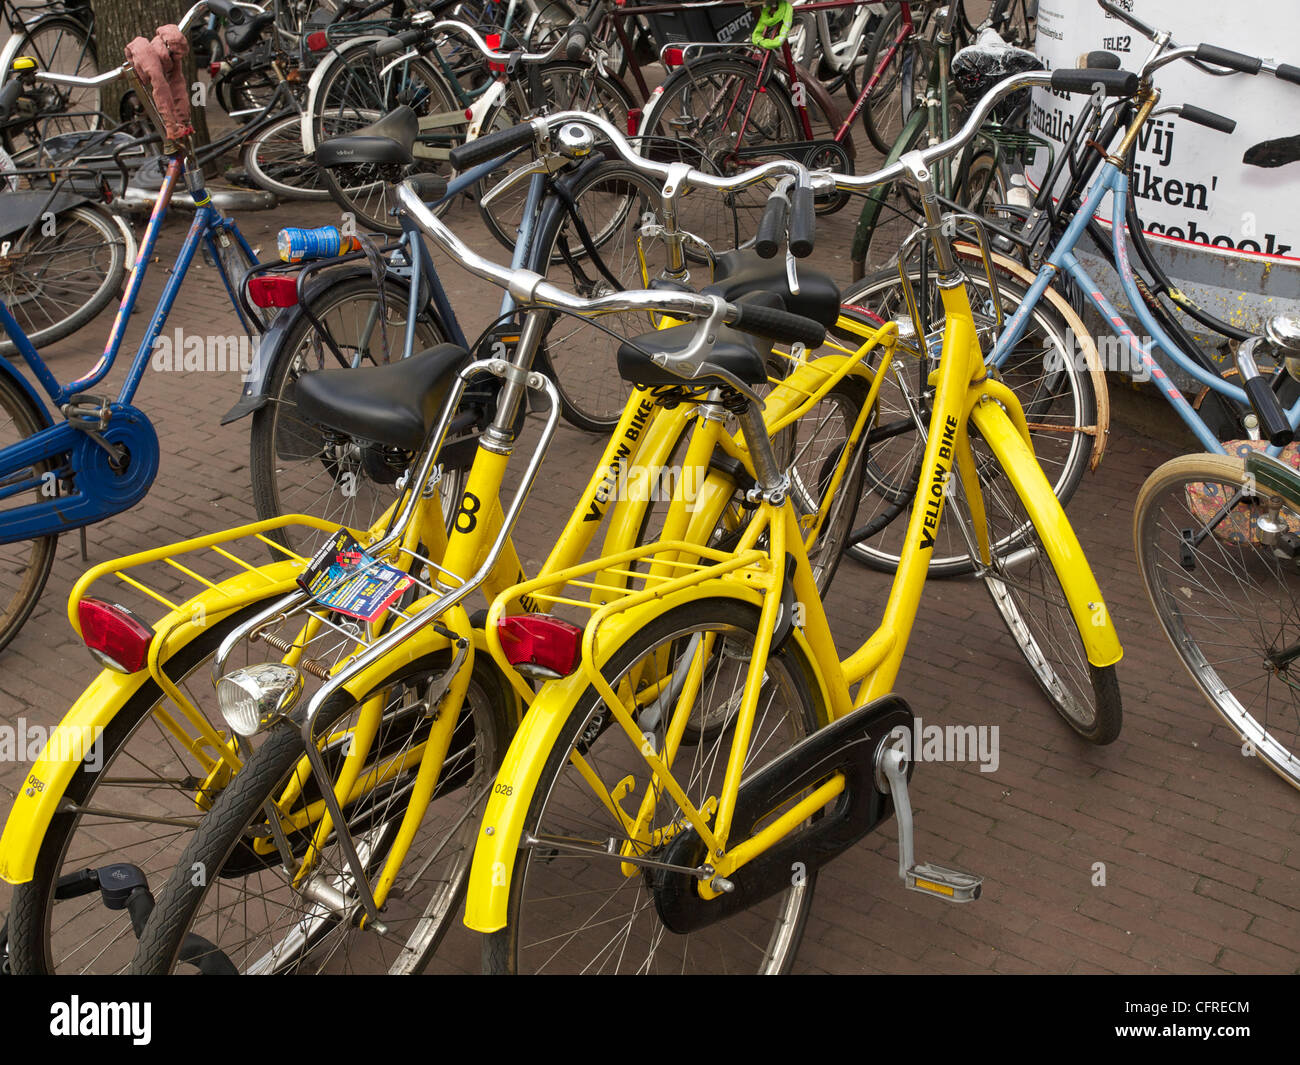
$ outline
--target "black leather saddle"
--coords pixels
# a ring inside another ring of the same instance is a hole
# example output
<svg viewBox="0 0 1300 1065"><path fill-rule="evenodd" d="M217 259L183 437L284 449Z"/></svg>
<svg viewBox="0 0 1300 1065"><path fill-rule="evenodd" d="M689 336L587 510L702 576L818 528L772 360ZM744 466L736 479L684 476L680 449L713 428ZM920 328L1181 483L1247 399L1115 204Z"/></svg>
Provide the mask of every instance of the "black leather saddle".
<svg viewBox="0 0 1300 1065"><path fill-rule="evenodd" d="M303 374L296 383L296 396L299 412L308 419L366 441L417 452L440 409L453 376L469 362L469 354L455 344L441 344L403 360L369 367L316 371Z"/></svg>
<svg viewBox="0 0 1300 1065"><path fill-rule="evenodd" d="M325 168L361 164L409 164L413 162L412 150L418 133L418 119L413 109L404 105L375 122L345 135L329 138L318 145L315 155L316 162Z"/></svg>
<svg viewBox="0 0 1300 1065"><path fill-rule="evenodd" d="M700 376L685 379L652 360L655 354L675 354L685 349L697 334L699 322L690 323L649 332L625 341L620 345L617 355L618 371L624 380L642 386L685 385L704 388L724 387L731 382L711 372L716 367L747 385L758 385L767 382L766 360L772 347L754 336L726 326L718 330L717 337ZM780 297L772 293L754 292L731 302L744 302L779 309L783 306Z"/></svg>
<svg viewBox="0 0 1300 1065"><path fill-rule="evenodd" d="M782 301L777 306L789 312L814 320L827 327L834 325L838 317L841 303L841 293L835 282L828 275L800 267L797 272L800 291L797 295L790 291L783 257L764 259L751 249L725 252L716 259L712 284L701 291L707 294L718 294L732 303L753 292L764 292L778 295Z"/></svg>

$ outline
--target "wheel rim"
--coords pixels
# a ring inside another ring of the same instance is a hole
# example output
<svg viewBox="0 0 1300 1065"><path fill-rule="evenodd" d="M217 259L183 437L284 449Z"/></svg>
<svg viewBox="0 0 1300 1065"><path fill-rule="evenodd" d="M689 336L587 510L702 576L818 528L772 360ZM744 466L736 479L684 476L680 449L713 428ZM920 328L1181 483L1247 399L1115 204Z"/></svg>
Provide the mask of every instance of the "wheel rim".
<svg viewBox="0 0 1300 1065"><path fill-rule="evenodd" d="M811 882L794 875L789 889L746 912L688 936L671 935L660 922L644 874L625 876L618 860L567 857L545 847L546 838L615 840L616 854L620 834L611 816L568 762L539 800L540 814L528 820L541 843L526 852L516 927L518 966L525 971L778 971L790 963L810 896ZM733 715L748 662L751 636L726 624L681 623L665 634L621 676L637 675L642 690L672 691L672 661L680 668L711 634L715 650L701 687L703 702L689 710L699 743L682 745L673 770L695 801L716 791L732 729L709 723ZM796 708L795 682L782 659L771 658L746 773L755 771L814 726ZM607 724L595 709L576 731L585 764L610 786L630 774L643 785L631 788L625 809L635 811L644 792L645 763L618 724ZM653 825L675 824L681 812L663 793L657 801ZM657 751L662 749L664 720L654 730ZM643 844L631 844L634 853L653 855ZM648 702L640 710L640 725L648 721ZM700 705L722 708L702 717Z"/></svg>
<svg viewBox="0 0 1300 1065"><path fill-rule="evenodd" d="M1300 638L1300 579L1293 561L1277 557L1258 535L1256 521L1269 512L1261 503L1268 495L1240 495L1245 479L1241 467L1225 459L1194 472L1185 468L1163 479L1142 505L1138 528L1139 560L1147 590L1165 631L1200 691L1252 749L1291 784L1300 786L1300 666L1289 652ZM1284 507L1279 515L1287 530L1300 530L1300 514ZM1194 531L1193 541L1185 540L1183 530Z"/></svg>

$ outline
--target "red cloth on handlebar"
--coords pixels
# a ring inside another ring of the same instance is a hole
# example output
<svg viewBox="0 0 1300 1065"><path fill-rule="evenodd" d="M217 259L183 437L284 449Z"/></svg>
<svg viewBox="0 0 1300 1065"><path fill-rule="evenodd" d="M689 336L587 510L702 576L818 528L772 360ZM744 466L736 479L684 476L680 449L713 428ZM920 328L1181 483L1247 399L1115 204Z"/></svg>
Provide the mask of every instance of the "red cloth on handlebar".
<svg viewBox="0 0 1300 1065"><path fill-rule="evenodd" d="M168 24L158 27L155 37L151 41L138 36L125 47L126 58L144 86L149 90L164 123L166 138L175 140L194 132L190 119L190 100L184 76L182 61L189 51L188 41L177 25Z"/></svg>

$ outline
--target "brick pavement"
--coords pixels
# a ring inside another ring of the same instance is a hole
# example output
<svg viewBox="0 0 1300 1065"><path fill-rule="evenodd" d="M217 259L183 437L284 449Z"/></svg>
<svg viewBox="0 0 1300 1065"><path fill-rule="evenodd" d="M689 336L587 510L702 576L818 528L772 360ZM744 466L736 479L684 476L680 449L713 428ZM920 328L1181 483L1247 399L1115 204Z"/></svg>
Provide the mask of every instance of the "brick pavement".
<svg viewBox="0 0 1300 1065"><path fill-rule="evenodd" d="M984 898L959 908L903 891L896 875L896 839L892 823L823 872L797 967L804 972L1295 972L1300 965L1300 802L1295 792L1262 766L1241 755L1239 742L1195 693L1155 623L1135 569L1130 531L1131 505L1146 474L1179 449L1117 424L1104 467L1085 480L1069 510L1108 599L1127 652L1119 668L1125 703L1125 729L1116 744L1098 750L1078 741L1045 705L1010 639L996 624L983 587L962 580L930 583L898 686L926 722L999 726L1002 756L996 772L982 774L975 764L922 764L912 781L919 858L983 873ZM253 517L248 485L247 422L221 427L217 422L239 392L236 373L148 373L136 401L156 423L164 454L154 490L137 508L88 531L91 562ZM64 601L83 564L76 535L63 537L46 596L22 633L0 657L0 720L53 724L92 678L96 669L67 626ZM549 550L552 529L598 452L598 442L563 425L519 533L521 555L534 564ZM870 633L889 587L886 577L846 561L826 603L842 648L854 647ZM236 321L211 268L197 264L170 323L195 333L232 334ZM282 224L319 224L337 215L332 205L290 205L240 219L251 242L268 252ZM45 353L58 376L71 379L93 361L109 326L107 316ZM468 329L497 298L484 299L482 286L449 264L443 276ZM822 260L844 278L850 211L823 226ZM457 208L448 219L489 253L493 248L470 208ZM472 936L455 934L445 962L470 969L476 956ZM6 811L26 765L0 765L0 807ZM164 265L183 234L183 221L173 220L159 248ZM161 288L164 266L158 265L145 286L144 309ZM1151 414L1140 403L1122 405L1145 425ZM1093 886L1095 863L1105 863L1105 886ZM147 315L138 313L128 335L141 336ZM126 358L110 379L120 383Z"/></svg>

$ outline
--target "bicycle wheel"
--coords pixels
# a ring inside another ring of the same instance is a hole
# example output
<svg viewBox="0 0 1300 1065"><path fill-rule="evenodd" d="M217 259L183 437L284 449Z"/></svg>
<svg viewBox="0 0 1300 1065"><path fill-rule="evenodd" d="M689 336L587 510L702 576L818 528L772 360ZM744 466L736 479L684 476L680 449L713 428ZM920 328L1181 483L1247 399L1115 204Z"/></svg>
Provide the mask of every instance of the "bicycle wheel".
<svg viewBox="0 0 1300 1065"><path fill-rule="evenodd" d="M1001 366L1000 378L1019 397L1030 425L1035 454L1062 505L1070 499L1087 467L1096 425L1096 400L1092 381L1075 346L1078 340L1057 309L1044 299L1033 308L1023 338ZM899 349L880 391L853 538L862 537L848 548L853 557L882 572L894 572L919 479L924 440L917 426L928 422L931 390L926 379L936 360L939 333L928 338L924 358L915 342ZM901 282L896 273L887 270L850 291L844 298L847 311L874 325L907 315ZM972 572L973 564L965 541L951 525L940 524L929 573L945 576ZM991 351L996 325L987 279L977 263L968 270L967 285L983 350ZM1011 317L1027 292L1017 277L1002 269L994 268L1005 317ZM977 463L995 478L1002 475L976 433L971 437ZM928 285L929 321L939 330L943 320L936 287ZM918 271L910 275L918 298L926 298ZM861 342L848 337L849 346Z"/></svg>
<svg viewBox="0 0 1300 1065"><path fill-rule="evenodd" d="M420 57L411 58L381 76L381 69L390 62L387 57L375 59L367 42L338 56L332 68L324 75L310 107L316 145L328 138L346 134L372 123L403 105L410 106L420 118L454 112L463 116L463 111L435 66ZM397 164L362 164L321 169L328 192L344 210L355 214L358 225L392 235L400 233L400 225L390 213L396 208L396 185L410 168ZM416 141L416 167L420 172L452 174L444 154L463 139L465 129L458 127L427 143ZM419 153L442 152L442 158L431 158Z"/></svg>
<svg viewBox="0 0 1300 1065"><path fill-rule="evenodd" d="M410 458L322 427L299 416L296 403L296 381L305 371L379 364L403 357L409 293L395 284L385 289L385 313L381 315L377 289L369 275L347 278L313 295L310 308L339 349L341 362L304 314L285 334L267 374L266 404L254 413L250 435L250 472L256 514L263 520L290 513L305 513L353 528L369 528L398 496L396 485ZM447 341L439 322L423 313L417 319L414 348L418 351ZM312 553L307 543L295 543L285 529L268 535L300 553ZM461 493L444 485L443 503L450 508Z"/></svg>
<svg viewBox="0 0 1300 1065"><path fill-rule="evenodd" d="M618 855L625 853L654 858L658 851L629 838L576 766L573 756L608 789L626 792L633 818L651 776L639 749L648 741L660 752L671 718L689 713L689 721L710 723L679 747L671 769L697 807L719 791L733 731L730 727L749 665L759 612L734 600L706 599L669 611L634 633L604 670L616 690L641 692L634 714L645 733L635 744L613 719L594 689L588 689L576 704L546 762L524 822L524 837L538 841L518 854L512 876L506 927L484 941L484 968L496 972L787 972L793 961L812 902L815 876L794 876L782 892L691 935L667 935L656 908L657 869L624 875ZM818 704L809 666L789 642L767 661L745 774L753 774L825 722L825 708ZM695 703L667 707L646 692L680 692L680 675L702 652L710 655ZM686 824L677 805L665 791L658 794L646 829L675 835ZM608 851L609 857L567 852L561 841L580 841Z"/></svg>
<svg viewBox="0 0 1300 1065"><path fill-rule="evenodd" d="M620 163L605 163L589 172L572 190L576 213L583 222L600 259L594 263L580 240L572 218L564 213L545 256L537 259L549 280L587 299L628 289L642 288L659 276L668 263L663 243L652 231L661 219L659 188L639 172ZM552 378L559 393L563 416L575 427L591 432L609 433L615 428L632 388L616 372L615 357L619 341L654 330L656 322L651 314L629 312L601 316L597 322L570 315L554 315L547 331L538 367Z"/></svg>
<svg viewBox="0 0 1300 1065"><path fill-rule="evenodd" d="M1046 549L1019 496L995 463L977 466L987 516L989 541L994 545L992 563L982 577L996 607L1017 646L1055 710L1077 734L1096 745L1108 744L1118 737L1122 722L1122 705L1115 665L1096 667L1088 661L1079 628ZM959 492L944 519L950 526L966 519L954 513L962 505Z"/></svg>
<svg viewBox="0 0 1300 1065"><path fill-rule="evenodd" d="M1134 541L1145 587L1167 637L1203 695L1245 742L1244 753L1258 757L1293 786L1300 787L1300 704L1296 684L1296 649L1300 644L1300 579L1295 560L1296 531L1300 531L1300 504L1257 482L1238 455L1181 455L1154 470L1140 491L1134 515ZM1280 531L1273 546L1266 542L1260 527L1270 522Z"/></svg>
<svg viewBox="0 0 1300 1065"><path fill-rule="evenodd" d="M15 973L111 973L124 971L136 951L136 939L126 910L109 910L92 884L90 894L73 894L80 872L118 863L132 864L152 879L155 892L175 864L202 816L196 797L210 804L221 778L173 733L174 721L185 721L183 711L149 679L112 717L68 785L64 800L42 836L31 881L15 887L8 924L10 964ZM162 663L165 673L219 733L229 731L219 711L208 667L223 638L259 608L255 605L219 621L214 620L196 638ZM227 662L231 670L258 660L238 649Z"/></svg>
<svg viewBox="0 0 1300 1065"><path fill-rule="evenodd" d="M319 167L303 153L300 116L294 112L269 125L246 143L243 153L243 166L258 185L280 197L313 200L329 200L330 195Z"/></svg>
<svg viewBox="0 0 1300 1065"><path fill-rule="evenodd" d="M515 125L530 118L562 111L583 111L603 117L620 130L626 129L628 112L636 105L631 95L618 79L606 76L590 65L564 61L544 64L536 73L541 90L539 102L530 99L529 76L524 75L512 83L507 94L484 119L484 132L493 132ZM528 186L525 182L488 205L483 204L485 194L514 167L508 164L502 171L490 174L478 183L479 212L489 231L505 247L513 250L517 242Z"/></svg>
<svg viewBox="0 0 1300 1065"><path fill-rule="evenodd" d="M32 539L0 545L0 649L4 648L17 634L37 604L47 581L54 559L58 536L45 536ZM0 373L0 454L43 429L45 422L37 408L7 373ZM29 482L30 490L8 496L0 500L0 518L4 518L14 509L43 501L42 487L52 483L54 465L47 461L0 475L0 487L15 487Z"/></svg>
<svg viewBox="0 0 1300 1065"><path fill-rule="evenodd" d="M400 885L382 912L382 927L359 928L361 907L352 874L333 831L316 852L314 869L297 889L285 865L302 863L318 826L322 782L311 777L298 724L281 723L211 809L178 863L141 938L133 973L160 973L174 970L185 936L193 932L244 974L352 972L418 973L428 965L459 905L468 876L478 820L506 743L505 683L494 670L476 661L465 704L460 708L438 783L404 864ZM343 809L368 878L376 877L395 839L431 728L429 691L450 665L445 652L406 665L358 702L342 690L325 703L317 723L332 768L377 714L376 731L353 798ZM336 899L333 908L308 896ZM267 824L271 809L279 813L277 824Z"/></svg>
<svg viewBox="0 0 1300 1065"><path fill-rule="evenodd" d="M891 4L874 31L865 61L849 68L846 79L855 101L860 94L857 76L869 80L879 68L881 76L870 93L861 113L863 124L870 141L878 151L887 154L906 123L908 117L924 96L934 52L933 42L923 36L922 22L924 15L917 10L918 22L911 34L900 43L896 43L902 24L902 8ZM881 67L886 54L890 59Z"/></svg>
<svg viewBox="0 0 1300 1065"><path fill-rule="evenodd" d="M38 348L73 334L97 316L119 293L128 267L126 241L111 214L98 204L86 203L58 213L53 219L38 219L29 232L13 233L0 277L0 296L32 343ZM17 349L7 337L0 344L0 354L11 355Z"/></svg>
<svg viewBox="0 0 1300 1065"><path fill-rule="evenodd" d="M717 57L694 61L676 70L663 85L663 94L648 115L641 141L641 153L660 162L684 162L707 173L730 176L781 155L781 146L804 138L785 83L773 74L761 91L755 91L759 65L742 57ZM753 237L770 189L763 185L726 195L705 189L688 190L678 200L678 225L720 251L733 248Z"/></svg>
<svg viewBox="0 0 1300 1065"><path fill-rule="evenodd" d="M38 68L44 71L92 78L100 73L95 45L83 23L66 15L54 14L39 17L28 27L14 55L36 58ZM57 86L51 83L39 83L33 91L37 104L37 128L26 127L33 142L58 134L99 128L103 89L97 86ZM15 151L14 129L0 131L0 138L6 151ZM0 83L7 79L10 71L0 71Z"/></svg>

